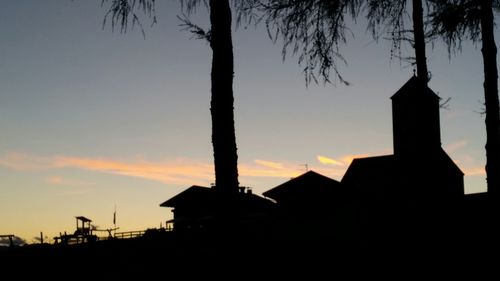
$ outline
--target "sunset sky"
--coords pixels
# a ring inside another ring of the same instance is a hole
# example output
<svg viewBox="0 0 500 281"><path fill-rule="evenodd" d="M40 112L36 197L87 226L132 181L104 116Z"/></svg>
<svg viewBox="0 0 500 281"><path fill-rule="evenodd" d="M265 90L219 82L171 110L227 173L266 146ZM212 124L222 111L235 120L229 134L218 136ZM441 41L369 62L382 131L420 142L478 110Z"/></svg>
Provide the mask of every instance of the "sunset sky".
<svg viewBox="0 0 500 281"><path fill-rule="evenodd" d="M117 211L117 225L121 231L138 230L159 226L172 217L171 211L158 205L193 184L208 186L214 182L209 108L211 51L206 42L196 40L179 26L180 5L174 0L157 1L158 23L150 28L148 19L143 19L146 39L137 28L124 34L101 24L107 8L100 6L100 0L4 0L0 12L0 204L0 234L15 234L30 242L42 232L50 238L61 232L75 230L74 216L87 216L101 229L112 227L115 204ZM355 38L349 37L348 46L341 50L349 64L340 69L351 85L306 85L295 56L282 61L281 46L272 44L263 26L236 29L234 35L235 73L234 87L236 128L241 186L250 186L257 195L305 171L306 167L340 181L352 158L392 153L392 127L390 98L413 74L413 68L395 59L390 60L390 42L382 40L377 43L367 34L363 20L351 26ZM433 77L429 86L444 99L451 97L449 108L441 110L441 130L443 147L465 174L466 193L485 191L485 129L483 116L482 59L479 46L465 43L463 51L450 59L443 45L438 42L427 49L428 65ZM207 26L208 12L203 7L190 19L201 26ZM423 165L421 173L424 177L427 169Z"/></svg>

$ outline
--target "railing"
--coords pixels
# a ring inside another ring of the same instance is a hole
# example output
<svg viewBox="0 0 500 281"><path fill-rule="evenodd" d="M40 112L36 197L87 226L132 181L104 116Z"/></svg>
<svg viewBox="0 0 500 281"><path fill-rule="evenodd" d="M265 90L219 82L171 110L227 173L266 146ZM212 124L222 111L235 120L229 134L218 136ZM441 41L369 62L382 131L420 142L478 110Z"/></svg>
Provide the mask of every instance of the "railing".
<svg viewBox="0 0 500 281"><path fill-rule="evenodd" d="M98 241L96 240L100 239L95 235L89 234L65 234L67 233L61 234L57 237L54 237L55 244L64 244L66 245L79 244Z"/></svg>
<svg viewBox="0 0 500 281"><path fill-rule="evenodd" d="M134 231L122 232L118 232L114 234L114 238L121 239L123 239L134 238L143 236L146 231L144 230L140 230L142 231Z"/></svg>
<svg viewBox="0 0 500 281"><path fill-rule="evenodd" d="M110 231L108 236L99 236L91 234L89 235L82 235L68 234L64 233L59 235L58 237L54 237L55 244L78 244L90 242L95 241L100 241L116 239L128 239L142 237L148 230L140 230L138 231L116 232L112 234ZM149 229L152 230L160 230L169 232L172 231L172 228L162 228L160 229Z"/></svg>

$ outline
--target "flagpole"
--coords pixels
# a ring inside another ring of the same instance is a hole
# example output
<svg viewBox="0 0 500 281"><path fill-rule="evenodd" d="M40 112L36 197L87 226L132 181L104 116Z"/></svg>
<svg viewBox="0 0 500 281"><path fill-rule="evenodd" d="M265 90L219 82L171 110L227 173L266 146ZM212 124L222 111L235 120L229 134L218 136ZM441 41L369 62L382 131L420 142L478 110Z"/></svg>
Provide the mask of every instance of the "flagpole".
<svg viewBox="0 0 500 281"><path fill-rule="evenodd" d="M113 223L115 230L116 228L116 203L114 207L113 219Z"/></svg>

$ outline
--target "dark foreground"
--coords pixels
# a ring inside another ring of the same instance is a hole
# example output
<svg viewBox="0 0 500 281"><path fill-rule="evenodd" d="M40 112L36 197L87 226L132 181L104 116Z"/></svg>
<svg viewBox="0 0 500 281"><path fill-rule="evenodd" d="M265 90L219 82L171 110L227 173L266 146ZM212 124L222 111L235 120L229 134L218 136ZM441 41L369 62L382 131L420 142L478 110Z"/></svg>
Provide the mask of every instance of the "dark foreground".
<svg viewBox="0 0 500 281"><path fill-rule="evenodd" d="M229 223L211 230L183 232L150 231L140 238L108 240L76 245L62 245L36 244L20 247L0 248L0 280L25 280L32 277L41 280L102 280L122 278L144 280L151 278L159 279L188 280L199 278L210 280L287 279L328 280L363 277L368 279L395 277L402 280L418 278L426 280L439 278L448 280L454 278L480 280L487 276L489 280L498 280L500 269L500 223L496 204L485 204L483 200L475 200L455 210L448 216L435 216L435 211L421 220L421 212L411 220L407 214L397 215L391 220L364 221L360 220L355 224L330 224L324 220L311 224L314 219L300 220L280 225L278 220L261 221L257 224L236 226Z"/></svg>
<svg viewBox="0 0 500 281"><path fill-rule="evenodd" d="M500 266L499 259L500 254L498 244L492 242L500 237L492 237L482 229L464 233L456 233L454 237L420 240L416 236L409 240L399 239L392 241L388 239L368 242L356 241L333 241L323 238L294 238L272 239L245 237L238 239L229 238L223 232L218 235L178 235L172 232L158 233L145 237L122 240L99 241L92 243L68 246L54 245L31 245L22 247L6 248L0 252L1 280L21 280L34 277L41 280L75 280L85 279L102 280L123 278L145 280L150 278L161 279L188 280L196 278L211 280L222 278L230 280L251 279L269 279L308 278L305 280L330 280L347 275L349 279L359 277L396 277L400 279L419 277L430 279L434 277L461 278L474 277L475 281L493 273L490 280L496 280Z"/></svg>

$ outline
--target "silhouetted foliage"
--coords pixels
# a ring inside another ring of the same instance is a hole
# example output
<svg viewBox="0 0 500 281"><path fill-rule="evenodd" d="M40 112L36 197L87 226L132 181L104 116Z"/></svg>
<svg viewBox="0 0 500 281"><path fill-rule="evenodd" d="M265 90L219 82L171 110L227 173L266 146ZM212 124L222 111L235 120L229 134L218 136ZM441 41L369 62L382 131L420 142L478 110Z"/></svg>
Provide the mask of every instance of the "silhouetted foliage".
<svg viewBox="0 0 500 281"><path fill-rule="evenodd" d="M394 57L402 58L401 53L401 44L405 41L411 41L410 32L411 34L411 29L406 28L406 22L410 16L407 12L406 1L384 0L379 1L368 1L367 6L367 10L368 28L374 38L377 40L381 37L385 38L387 32L390 36L389 39L391 39L393 43L391 50L391 58Z"/></svg>
<svg viewBox="0 0 500 281"><path fill-rule="evenodd" d="M253 8L263 13L257 21L265 21L270 38L275 42L283 40L282 56L284 60L288 53L298 54L298 62L303 68L306 84L313 82L317 83L320 76L325 83L332 83L330 72L333 71L336 79L342 84L349 85L348 81L342 76L339 69L341 64L348 64L340 52L340 46L346 44L350 30L346 24L347 16L354 18L358 15L362 0L341 0L337 1L315 0L297 0L293 1L273 0L255 2Z"/></svg>
<svg viewBox="0 0 500 281"><path fill-rule="evenodd" d="M430 16L430 21L433 35L442 38L447 45L450 53L453 53L461 49L463 40L470 40L476 43L481 41L482 49L484 72L485 118L487 142L485 147L487 160L486 168L488 192L498 199L500 191L500 111L498 89L497 49L494 36L494 11L500 11L500 1L496 0L456 0L452 1L436 0L431 0L433 5L434 11Z"/></svg>
<svg viewBox="0 0 500 281"><path fill-rule="evenodd" d="M368 27L375 39L377 39L387 31L390 35L389 37L393 43L391 50L391 58L394 57L407 61L413 65L416 65L417 71L417 76L426 83L430 80L430 75L428 71L425 52L426 38L426 33L424 23L424 19L423 4L422 0L412 0L412 15L408 13L407 0L367 0L367 11ZM415 49L415 56L403 57L401 52L402 42L407 42ZM412 22L412 28L407 28L408 22ZM427 0L423 1L427 4Z"/></svg>
<svg viewBox="0 0 500 281"><path fill-rule="evenodd" d="M481 32L480 23L481 17L476 1L460 1L438 0L429 0L433 3L434 10L430 15L429 22L432 28L430 35L440 37L448 47L449 54L451 54L461 50L463 40L471 40L476 43L481 40ZM463 2L461 4L457 2Z"/></svg>
<svg viewBox="0 0 500 281"><path fill-rule="evenodd" d="M265 14L258 20L264 20L268 28L269 34L274 42L283 40L283 48L282 52L284 59L290 50L293 54L299 54L299 64L303 66L307 85L312 81L318 82L318 77L322 77L324 82L330 82L330 71L334 72L337 79L344 84L349 84L340 73L339 64L348 64L340 52L340 47L347 43L347 34L351 31L345 22L347 18L356 19L365 9L368 22L368 28L375 39L386 38L387 33L392 41L391 58L396 57L417 66L418 76L426 82L429 80L425 54L425 35L423 7L422 0L412 0L412 7L413 15L408 14L407 0L340 0L336 1L324 0L267 0L254 4L253 8L259 10ZM403 57L401 53L402 42L409 42L415 50L415 56ZM410 21L413 28L406 28Z"/></svg>
<svg viewBox="0 0 500 281"><path fill-rule="evenodd" d="M148 17L153 19L151 25L155 24L156 22L155 0L101 0L101 4L102 6L107 3L109 3L109 7L104 17L103 24L103 28L109 19L111 23L112 30L114 30L116 26L120 26L120 33L126 33L129 27L130 20L132 24L130 28L134 28L135 24L139 26L144 37L145 36L145 32L141 21L138 15L138 12L145 14Z"/></svg>

